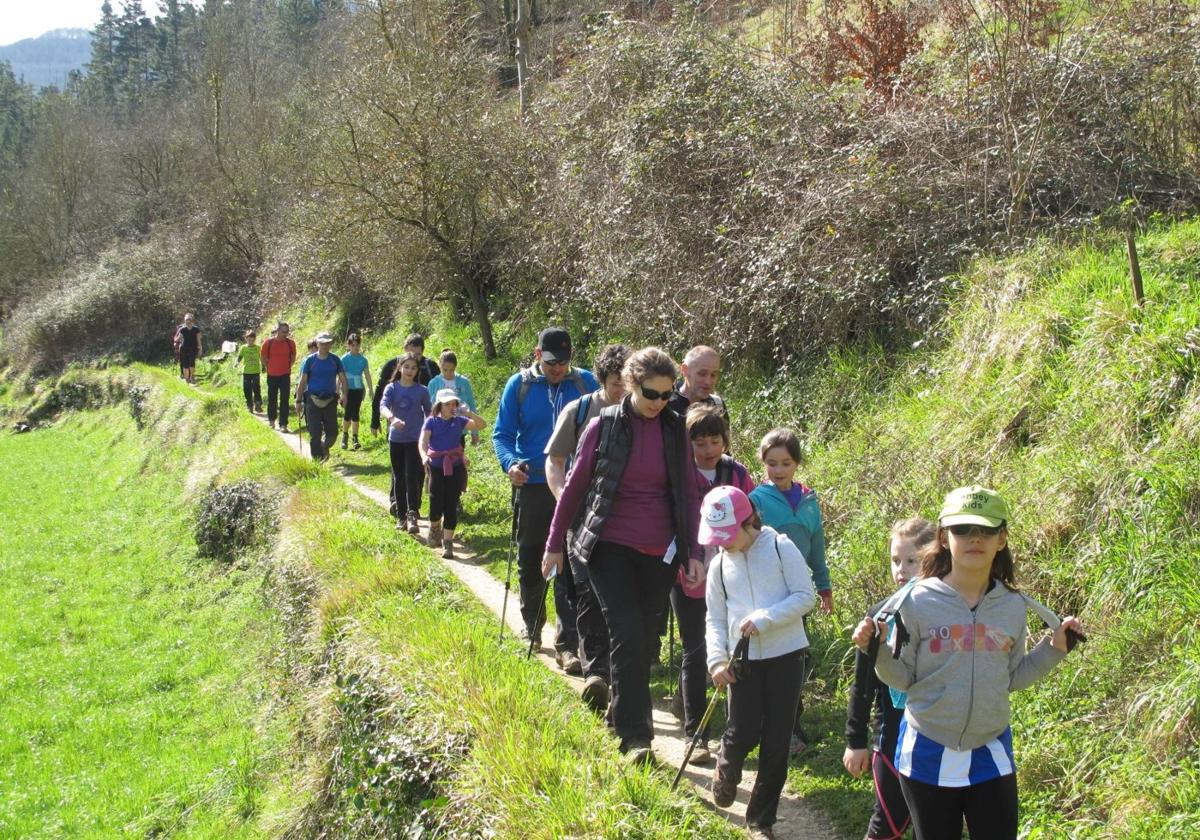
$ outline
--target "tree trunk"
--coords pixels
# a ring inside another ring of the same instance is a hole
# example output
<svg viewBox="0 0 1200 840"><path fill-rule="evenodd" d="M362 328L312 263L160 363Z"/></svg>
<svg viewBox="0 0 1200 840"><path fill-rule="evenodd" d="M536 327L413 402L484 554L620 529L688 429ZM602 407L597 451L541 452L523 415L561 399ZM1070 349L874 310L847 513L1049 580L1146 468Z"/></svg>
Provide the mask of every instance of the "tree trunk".
<svg viewBox="0 0 1200 840"><path fill-rule="evenodd" d="M532 29L531 25L529 5L530 0L516 0L517 13L515 30L516 40L516 60L518 75L519 103L521 120L525 118L528 104L532 91L528 63L531 50Z"/></svg>
<svg viewBox="0 0 1200 840"><path fill-rule="evenodd" d="M489 360L494 360L497 356L488 306L483 294L477 271L473 269L463 269L462 274L462 284L469 300L476 322L480 330L485 358Z"/></svg>

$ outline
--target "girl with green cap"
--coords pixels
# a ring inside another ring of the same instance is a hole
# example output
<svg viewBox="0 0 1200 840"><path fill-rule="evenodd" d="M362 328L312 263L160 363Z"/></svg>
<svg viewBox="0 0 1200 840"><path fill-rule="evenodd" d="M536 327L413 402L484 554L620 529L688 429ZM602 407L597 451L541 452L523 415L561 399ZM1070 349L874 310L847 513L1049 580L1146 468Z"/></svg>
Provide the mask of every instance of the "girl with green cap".
<svg viewBox="0 0 1200 840"><path fill-rule="evenodd" d="M1018 798L1012 746L1009 693L1029 686L1048 674L1065 656L1082 629L1078 619L1069 616L1027 653L1027 610L1034 603L1017 589L1007 528L1010 518L1008 505L996 491L976 485L957 489L946 496L939 518L938 539L922 555L922 579L903 592L893 618L865 619L854 632L854 643L866 651L875 632L888 639L876 649L875 670L882 682L907 695L894 760L918 840L959 840L964 817L973 840L1016 840L1018 829Z"/></svg>

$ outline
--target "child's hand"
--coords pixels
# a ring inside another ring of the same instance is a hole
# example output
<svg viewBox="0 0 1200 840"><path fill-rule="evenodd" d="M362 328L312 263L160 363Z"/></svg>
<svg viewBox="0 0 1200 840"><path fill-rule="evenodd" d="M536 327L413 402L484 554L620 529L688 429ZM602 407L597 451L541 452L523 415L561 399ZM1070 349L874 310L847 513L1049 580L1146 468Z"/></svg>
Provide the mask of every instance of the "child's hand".
<svg viewBox="0 0 1200 840"><path fill-rule="evenodd" d="M867 749L855 749L847 747L843 754L842 762L847 771L855 778L859 778L869 769L870 761L870 751Z"/></svg>
<svg viewBox="0 0 1200 840"><path fill-rule="evenodd" d="M875 636L877 632L881 637L887 633L887 624L882 620L876 623L868 616L863 619L855 629L852 635L852 641L857 647L865 652L868 648L871 641Z"/></svg>
<svg viewBox="0 0 1200 840"><path fill-rule="evenodd" d="M1061 623L1058 628L1054 631L1051 643L1053 647L1063 652L1068 652L1067 635L1067 630L1070 629L1076 633L1082 635L1083 629L1082 623L1074 616L1067 616Z"/></svg>
<svg viewBox="0 0 1200 840"><path fill-rule="evenodd" d="M719 665L711 671L712 682L718 690L722 689L736 682L736 677L731 667L727 665Z"/></svg>
<svg viewBox="0 0 1200 840"><path fill-rule="evenodd" d="M833 604L832 595L831 591L823 591L819 593L821 610L828 615L832 614Z"/></svg>
<svg viewBox="0 0 1200 840"><path fill-rule="evenodd" d="M754 636L759 634L759 630L752 620L748 618L743 620L739 628L740 633L744 637Z"/></svg>
<svg viewBox="0 0 1200 840"><path fill-rule="evenodd" d="M689 586L695 587L705 582L706 575L706 569L703 562L695 558L689 558L686 563L685 580Z"/></svg>

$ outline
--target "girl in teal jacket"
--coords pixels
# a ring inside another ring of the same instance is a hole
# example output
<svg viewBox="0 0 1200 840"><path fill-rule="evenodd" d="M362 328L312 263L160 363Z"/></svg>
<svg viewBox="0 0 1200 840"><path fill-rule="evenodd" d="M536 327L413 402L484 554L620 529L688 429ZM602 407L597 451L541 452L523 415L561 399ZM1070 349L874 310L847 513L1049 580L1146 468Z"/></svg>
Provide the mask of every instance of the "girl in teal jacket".
<svg viewBox="0 0 1200 840"><path fill-rule="evenodd" d="M802 552L810 568L812 579L821 603L821 609L828 615L832 610L832 592L829 572L825 557L825 540L821 515L815 492L793 479L801 458L799 439L791 429L777 428L768 433L760 444L760 458L766 470L768 480L753 490L749 495L759 511L764 524L787 536Z"/></svg>

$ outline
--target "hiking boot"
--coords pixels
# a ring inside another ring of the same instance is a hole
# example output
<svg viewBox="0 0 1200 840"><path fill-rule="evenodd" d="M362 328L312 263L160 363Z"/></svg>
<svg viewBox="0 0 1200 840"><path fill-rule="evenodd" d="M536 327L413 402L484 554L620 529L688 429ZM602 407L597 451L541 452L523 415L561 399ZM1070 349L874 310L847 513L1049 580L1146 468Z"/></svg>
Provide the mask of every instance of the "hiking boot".
<svg viewBox="0 0 1200 840"><path fill-rule="evenodd" d="M348 443L349 443L347 435L343 434L341 441L341 449L345 450L348 449Z"/></svg>
<svg viewBox="0 0 1200 840"><path fill-rule="evenodd" d="M444 547L443 530L440 523L435 525L431 523L429 527L429 531L427 539L427 545L432 548Z"/></svg>
<svg viewBox="0 0 1200 840"><path fill-rule="evenodd" d="M789 752L791 756L797 756L805 752L808 747L810 740L802 729L798 729L791 735L789 747Z"/></svg>
<svg viewBox="0 0 1200 840"><path fill-rule="evenodd" d="M632 766L652 766L658 762L652 750L650 742L645 740L633 740L623 750L625 764Z"/></svg>
<svg viewBox="0 0 1200 840"><path fill-rule="evenodd" d="M352 443L351 450L357 451L361 449L361 445L357 436L352 438Z"/></svg>
<svg viewBox="0 0 1200 840"><path fill-rule="evenodd" d="M736 800L737 784L728 779L723 775L719 764L714 770L711 786L711 791L714 804L721 808L729 807Z"/></svg>
<svg viewBox="0 0 1200 840"><path fill-rule="evenodd" d="M583 702L593 711L598 713L602 712L607 708L609 701L609 688L604 678L598 675L593 674L586 679L581 695Z"/></svg>
<svg viewBox="0 0 1200 840"><path fill-rule="evenodd" d="M707 740L701 740L696 746L689 759L688 763L692 765L707 765L712 759L712 755Z"/></svg>
<svg viewBox="0 0 1200 840"><path fill-rule="evenodd" d="M772 826L748 826L749 836L758 840L774 840L775 836Z"/></svg>
<svg viewBox="0 0 1200 840"><path fill-rule="evenodd" d="M410 534L419 535L418 516L416 512L409 512L407 515L407 529Z"/></svg>
<svg viewBox="0 0 1200 840"><path fill-rule="evenodd" d="M577 655L570 651L556 651L555 658L556 662L562 671L570 675L575 676L582 676L582 665Z"/></svg>
<svg viewBox="0 0 1200 840"><path fill-rule="evenodd" d="M443 539L442 543L443 551L441 555L443 559L454 559L453 544L451 539Z"/></svg>

